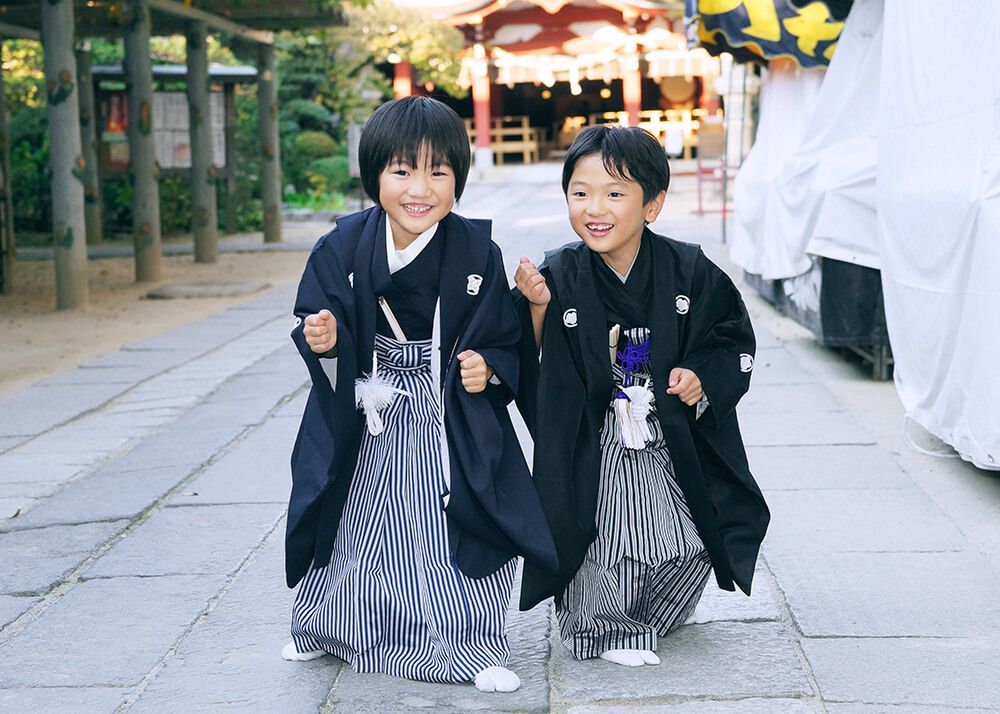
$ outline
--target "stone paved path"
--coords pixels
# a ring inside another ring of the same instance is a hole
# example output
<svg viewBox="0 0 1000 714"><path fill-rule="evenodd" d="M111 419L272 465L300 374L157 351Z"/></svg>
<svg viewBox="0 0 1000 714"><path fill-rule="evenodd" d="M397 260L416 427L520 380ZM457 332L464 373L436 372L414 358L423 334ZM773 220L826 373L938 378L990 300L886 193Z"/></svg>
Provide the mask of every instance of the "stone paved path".
<svg viewBox="0 0 1000 714"><path fill-rule="evenodd" d="M739 409L753 469L774 513L751 599L713 589L705 596L716 620L683 628L660 645L661 667L628 669L599 661L575 662L552 635L550 606L510 615L512 666L523 678L522 690L512 695L481 695L473 687L432 685L354 673L329 656L307 664L281 661L292 594L284 587L281 545L289 480L287 460L306 394L306 373L288 338L292 289L283 286L225 312L134 344L0 399L0 712L171 712L194 711L289 712L571 712L575 714L751 714L823 712L838 714L1000 710L1000 548L982 514L1000 512L1000 480L956 462L942 463L900 448L899 409L891 385L870 383L866 371L814 346L809 337L748 294L760 341L752 390ZM569 238L556 166L516 167L470 186L460 211L497 220L495 233L511 269L522 252L534 257ZM717 242L719 216L692 217L693 182L678 178L667 211L654 228L699 243L724 264L724 249Z"/></svg>

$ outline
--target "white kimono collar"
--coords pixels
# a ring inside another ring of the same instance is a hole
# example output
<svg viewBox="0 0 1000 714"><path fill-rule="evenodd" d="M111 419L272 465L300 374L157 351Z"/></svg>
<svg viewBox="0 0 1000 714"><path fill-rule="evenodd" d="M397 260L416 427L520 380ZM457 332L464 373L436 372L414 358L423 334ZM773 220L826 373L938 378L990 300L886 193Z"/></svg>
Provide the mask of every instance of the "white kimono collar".
<svg viewBox="0 0 1000 714"><path fill-rule="evenodd" d="M437 230L440 222L436 222L407 247L400 251L395 250L390 222L386 216L386 248L389 273L393 274L408 265L417 258L430 242Z"/></svg>

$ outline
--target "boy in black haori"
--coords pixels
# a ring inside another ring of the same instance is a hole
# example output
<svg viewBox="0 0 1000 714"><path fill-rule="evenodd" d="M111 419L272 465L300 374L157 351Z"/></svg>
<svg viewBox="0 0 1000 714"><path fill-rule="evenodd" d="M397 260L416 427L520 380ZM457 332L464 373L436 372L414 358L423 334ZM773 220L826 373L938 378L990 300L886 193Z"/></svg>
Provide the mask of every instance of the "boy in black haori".
<svg viewBox="0 0 1000 714"><path fill-rule="evenodd" d="M727 276L696 247L652 233L645 225L655 220L664 204L670 173L661 145L643 129L602 126L583 130L568 151L562 178L572 227L581 239L548 253L539 269L522 257L514 291L523 328L519 407L534 438L534 478L556 541L560 570L553 576L526 562L519 604L524 610L553 595L563 642L580 659L598 657L630 667L658 663L656 640L691 619L712 569L721 588L749 593L757 554L769 520L768 508L750 473L735 412L736 403L748 389L755 348L753 330L738 291Z"/></svg>

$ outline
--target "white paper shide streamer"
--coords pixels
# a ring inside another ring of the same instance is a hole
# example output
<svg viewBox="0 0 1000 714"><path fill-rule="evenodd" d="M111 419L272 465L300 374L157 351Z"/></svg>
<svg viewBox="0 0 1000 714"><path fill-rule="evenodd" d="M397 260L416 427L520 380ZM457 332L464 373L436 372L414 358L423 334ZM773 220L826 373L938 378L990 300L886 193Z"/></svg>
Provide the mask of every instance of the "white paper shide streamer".
<svg viewBox="0 0 1000 714"><path fill-rule="evenodd" d="M373 352L372 370L369 375L356 379L355 384L355 399L357 408L362 409L365 415L367 428L371 435L376 436L382 433L384 429L384 423L379 413L391 404L395 394L410 396L408 392L395 387L391 382L378 373L378 356Z"/></svg>
<svg viewBox="0 0 1000 714"><path fill-rule="evenodd" d="M632 385L621 389L625 396L614 399L614 408L619 427L623 446L628 449L641 450L654 438L647 422L647 417L651 413L654 395L647 385Z"/></svg>

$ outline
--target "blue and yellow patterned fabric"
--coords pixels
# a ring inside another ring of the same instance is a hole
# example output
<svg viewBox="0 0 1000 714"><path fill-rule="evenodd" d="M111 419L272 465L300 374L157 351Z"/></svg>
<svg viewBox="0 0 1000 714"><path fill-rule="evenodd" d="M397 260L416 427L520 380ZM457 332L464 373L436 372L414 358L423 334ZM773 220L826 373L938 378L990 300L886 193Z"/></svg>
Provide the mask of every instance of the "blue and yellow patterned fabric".
<svg viewBox="0 0 1000 714"><path fill-rule="evenodd" d="M756 62L764 64L779 57L789 58L802 68L823 67L829 64L835 50L850 4L847 0L701 0L686 0L685 11L690 39L713 55L729 52L740 62Z"/></svg>

